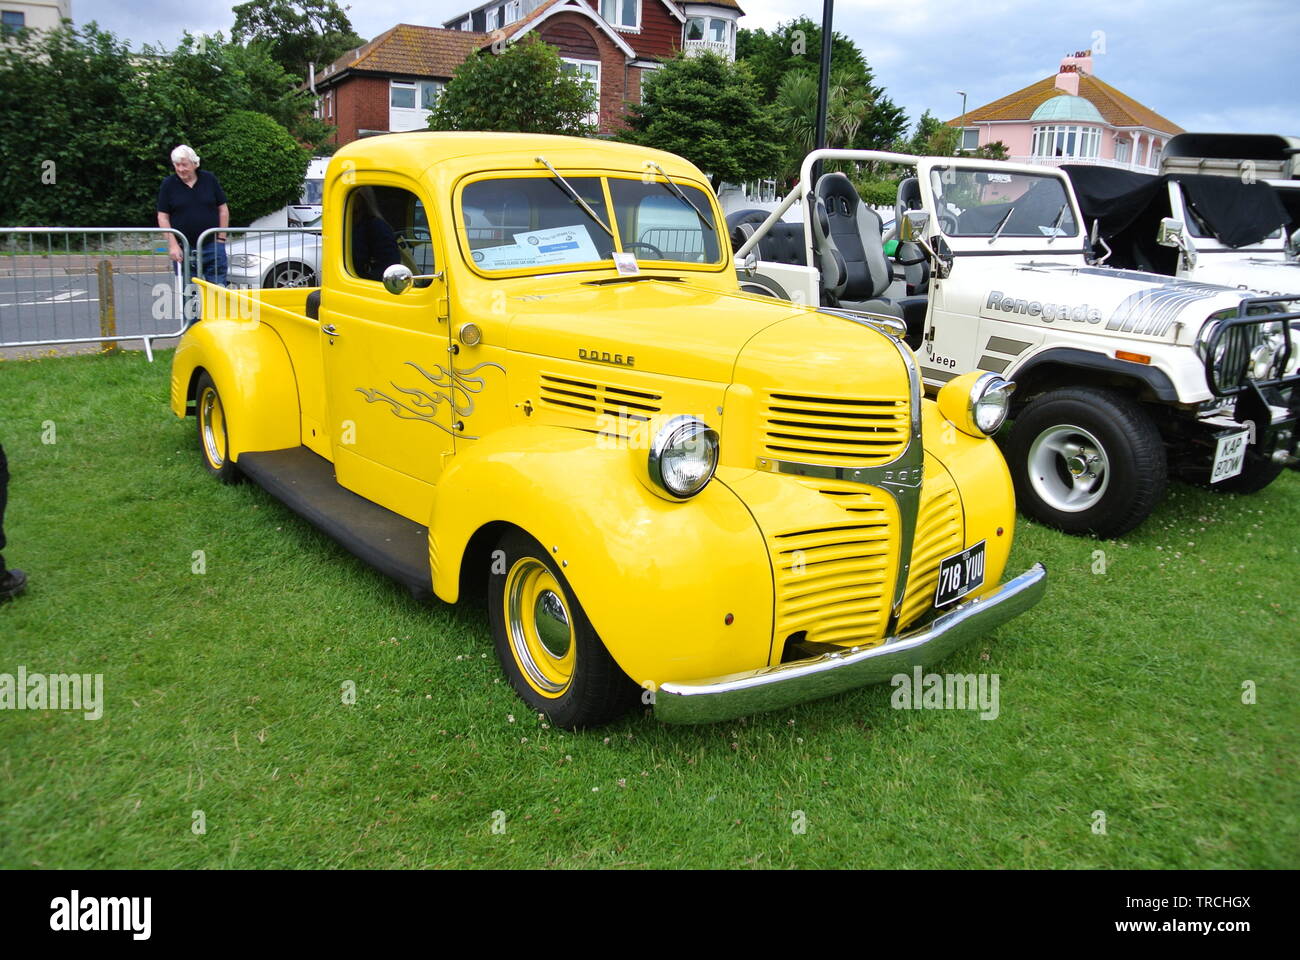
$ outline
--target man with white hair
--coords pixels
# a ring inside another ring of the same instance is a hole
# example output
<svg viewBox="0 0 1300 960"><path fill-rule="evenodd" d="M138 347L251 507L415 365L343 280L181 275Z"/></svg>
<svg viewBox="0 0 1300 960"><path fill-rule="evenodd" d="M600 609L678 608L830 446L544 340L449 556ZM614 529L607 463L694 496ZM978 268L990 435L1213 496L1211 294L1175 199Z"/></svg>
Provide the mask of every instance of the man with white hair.
<svg viewBox="0 0 1300 960"><path fill-rule="evenodd" d="M217 243L207 242L199 258L198 241L203 231L215 228L225 229L230 221L226 195L214 174L199 169L200 158L190 146L181 144L172 151L171 158L175 173L168 176L161 185L157 203L158 225L163 228L174 228L187 238L190 246L190 275L198 278L200 261L203 280L222 285L226 284L227 267L224 232L217 234ZM169 251L172 261L179 264L183 258L182 247L173 234L168 234Z"/></svg>

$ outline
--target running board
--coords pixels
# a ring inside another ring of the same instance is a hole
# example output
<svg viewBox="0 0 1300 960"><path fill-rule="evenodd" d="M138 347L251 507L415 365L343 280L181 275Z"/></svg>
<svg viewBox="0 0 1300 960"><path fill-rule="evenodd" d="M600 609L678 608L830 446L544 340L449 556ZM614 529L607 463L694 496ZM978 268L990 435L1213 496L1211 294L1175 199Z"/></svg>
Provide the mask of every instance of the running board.
<svg viewBox="0 0 1300 960"><path fill-rule="evenodd" d="M427 528L382 507L340 486L335 479L333 464L305 447L242 454L237 461L238 469L294 512L328 535L360 559L410 589L418 599L432 597L432 589Z"/></svg>

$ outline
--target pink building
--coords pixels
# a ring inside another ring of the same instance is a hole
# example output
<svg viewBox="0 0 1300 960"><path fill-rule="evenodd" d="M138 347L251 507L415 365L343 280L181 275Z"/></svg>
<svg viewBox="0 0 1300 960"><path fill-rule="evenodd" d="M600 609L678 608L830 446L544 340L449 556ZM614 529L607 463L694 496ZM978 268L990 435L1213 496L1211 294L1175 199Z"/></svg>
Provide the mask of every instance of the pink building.
<svg viewBox="0 0 1300 960"><path fill-rule="evenodd" d="M1091 52L1083 51L1064 57L1057 73L947 122L962 129L962 149L968 150L999 140L1006 145L1011 161L1057 165L1065 163L1092 163L1151 173L1157 172L1161 149L1172 135L1183 132L1181 127L1094 76Z"/></svg>

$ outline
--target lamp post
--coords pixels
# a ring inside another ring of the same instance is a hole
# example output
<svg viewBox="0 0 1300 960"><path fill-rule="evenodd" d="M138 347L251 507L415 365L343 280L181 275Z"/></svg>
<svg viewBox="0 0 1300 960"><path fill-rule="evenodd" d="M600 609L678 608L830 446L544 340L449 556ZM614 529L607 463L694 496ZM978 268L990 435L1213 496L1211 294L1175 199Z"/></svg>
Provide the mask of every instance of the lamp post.
<svg viewBox="0 0 1300 960"><path fill-rule="evenodd" d="M819 70L819 91L815 127L815 150L827 147L827 128L828 106L833 32L833 0L823 0L822 41ZM814 184L820 176L822 164L819 160L812 169L812 173Z"/></svg>
<svg viewBox="0 0 1300 960"><path fill-rule="evenodd" d="M967 93L964 91L956 91L962 98L961 124L960 128L958 146L958 152L962 152L962 146L964 142L964 131L966 119Z"/></svg>

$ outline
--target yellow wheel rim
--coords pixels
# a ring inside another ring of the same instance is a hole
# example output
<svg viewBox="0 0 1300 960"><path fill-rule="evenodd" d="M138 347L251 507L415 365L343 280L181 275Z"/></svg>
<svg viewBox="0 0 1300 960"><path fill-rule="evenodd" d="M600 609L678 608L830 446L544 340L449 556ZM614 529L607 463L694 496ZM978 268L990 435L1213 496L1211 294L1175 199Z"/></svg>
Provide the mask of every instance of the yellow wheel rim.
<svg viewBox="0 0 1300 960"><path fill-rule="evenodd" d="M206 458L214 469L220 469L226 461L227 442L223 408L216 390L212 387L205 387L199 402L199 411L204 451Z"/></svg>
<svg viewBox="0 0 1300 960"><path fill-rule="evenodd" d="M571 685L575 661L575 640L572 616L562 588L554 575L542 562L531 556L517 561L507 574L504 596L506 626L512 654L526 681L541 696L553 699L561 697Z"/></svg>

